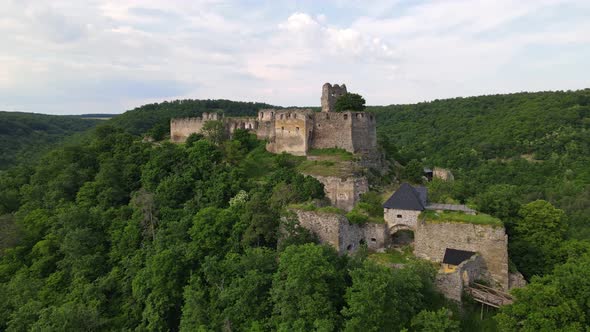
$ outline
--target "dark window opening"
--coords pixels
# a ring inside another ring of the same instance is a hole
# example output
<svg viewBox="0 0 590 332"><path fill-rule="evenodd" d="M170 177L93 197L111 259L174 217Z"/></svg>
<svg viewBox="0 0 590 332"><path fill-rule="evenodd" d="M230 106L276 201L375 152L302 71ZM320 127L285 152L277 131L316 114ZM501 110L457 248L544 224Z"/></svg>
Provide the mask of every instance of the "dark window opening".
<svg viewBox="0 0 590 332"><path fill-rule="evenodd" d="M344 116L344 120L347 120L348 116L346 113Z"/></svg>
<svg viewBox="0 0 590 332"><path fill-rule="evenodd" d="M399 214L398 213L397 218L402 218L402 216L403 215Z"/></svg>
<svg viewBox="0 0 590 332"><path fill-rule="evenodd" d="M375 244L377 242L376 238L372 238L370 239L371 243Z"/></svg>
<svg viewBox="0 0 590 332"><path fill-rule="evenodd" d="M351 251L353 247L351 243L350 245L347 246L347 250L350 251Z"/></svg>

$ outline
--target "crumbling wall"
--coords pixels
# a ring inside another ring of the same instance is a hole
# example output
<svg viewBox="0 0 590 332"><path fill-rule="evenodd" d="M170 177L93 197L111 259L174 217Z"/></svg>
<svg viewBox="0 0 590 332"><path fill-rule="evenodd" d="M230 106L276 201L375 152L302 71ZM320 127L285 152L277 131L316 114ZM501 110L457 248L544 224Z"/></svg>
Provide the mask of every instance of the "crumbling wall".
<svg viewBox="0 0 590 332"><path fill-rule="evenodd" d="M436 277L435 284L439 291L444 294L447 298L460 302L464 288L465 287L470 285L474 280L486 280L487 276L486 265L484 260L480 255L476 255L461 263L454 272L448 273L440 271L439 272Z"/></svg>
<svg viewBox="0 0 590 332"><path fill-rule="evenodd" d="M342 113L317 113L313 114L314 122L314 127L311 145L311 148L317 149L334 148L341 148L349 152L354 153L354 147L352 139L352 121L350 112Z"/></svg>
<svg viewBox="0 0 590 332"><path fill-rule="evenodd" d="M390 238L385 224L367 223L361 226L365 242L368 248L374 250L385 248L389 245L389 240Z"/></svg>
<svg viewBox="0 0 590 332"><path fill-rule="evenodd" d="M344 215L314 211L295 210L301 226L309 230L317 235L321 243L330 245L336 249L340 254L344 254L356 252L364 243L371 249L380 249L387 245L388 238L385 225L381 224L368 223L363 225L351 224Z"/></svg>
<svg viewBox="0 0 590 332"><path fill-rule="evenodd" d="M340 87L337 83L332 86L330 83L325 83L322 87L322 93L321 100L322 112L333 112L335 103L338 98L348 92L344 83Z"/></svg>
<svg viewBox="0 0 590 332"><path fill-rule="evenodd" d="M224 124L227 131L230 135L237 129L241 129L248 130L256 132L258 128L259 123L257 118L230 118L224 118Z"/></svg>
<svg viewBox="0 0 590 332"><path fill-rule="evenodd" d="M442 262L446 248L477 252L481 255L494 281L495 281L505 289L509 289L508 258L507 245L508 239L503 227L488 225L480 225L467 223L449 222L431 222L419 220L417 224L415 235L414 253L416 256L437 262Z"/></svg>
<svg viewBox="0 0 590 332"><path fill-rule="evenodd" d="M311 175L324 185L325 196L330 200L331 205L342 209L346 211L351 211L356 203L360 201L360 195L368 191L369 187L367 178L363 176L343 178L337 177L328 177L313 175Z"/></svg>
<svg viewBox="0 0 590 332"><path fill-rule="evenodd" d="M438 167L434 167L433 170L433 178L437 178L446 181L453 181L454 179L454 177L451 171L450 170Z"/></svg>
<svg viewBox="0 0 590 332"><path fill-rule="evenodd" d="M274 137L272 137L267 145L268 152L279 153L286 152L295 155L306 155L311 135L312 119L309 115L312 111L310 110L282 110L275 113L274 126Z"/></svg>
<svg viewBox="0 0 590 332"><path fill-rule="evenodd" d="M352 134L353 152L356 153L368 154L375 153L377 148L376 127L376 123L374 115L366 112L357 112L351 113L352 123Z"/></svg>
<svg viewBox="0 0 590 332"><path fill-rule="evenodd" d="M200 133L202 129L204 122L202 118L198 117L192 118L179 118L171 119L170 126L170 133L171 141L176 143L180 143L185 142L189 135L195 133Z"/></svg>

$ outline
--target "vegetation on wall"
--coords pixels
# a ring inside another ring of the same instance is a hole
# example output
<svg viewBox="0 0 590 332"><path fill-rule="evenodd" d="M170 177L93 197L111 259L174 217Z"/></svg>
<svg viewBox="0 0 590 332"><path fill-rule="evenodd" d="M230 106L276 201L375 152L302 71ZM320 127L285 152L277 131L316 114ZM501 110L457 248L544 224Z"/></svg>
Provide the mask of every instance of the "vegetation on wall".
<svg viewBox="0 0 590 332"><path fill-rule="evenodd" d="M338 97L334 105L334 111L337 112L347 112L345 111L361 112L365 110L365 99L361 95L354 93L346 93L339 97Z"/></svg>

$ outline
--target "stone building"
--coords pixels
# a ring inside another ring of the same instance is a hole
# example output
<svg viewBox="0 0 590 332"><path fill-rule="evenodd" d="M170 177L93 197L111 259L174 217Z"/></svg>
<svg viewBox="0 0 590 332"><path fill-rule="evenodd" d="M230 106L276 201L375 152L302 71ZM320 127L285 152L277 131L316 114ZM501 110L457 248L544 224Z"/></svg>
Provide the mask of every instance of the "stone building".
<svg viewBox="0 0 590 332"><path fill-rule="evenodd" d="M412 233L411 244L414 248L414 256L442 264L437 278L437 286L449 298L460 301L462 289L475 280L484 280L497 289L506 290L523 285L523 279L519 273L510 273L508 269L508 237L503 226L496 224L477 224L452 220L429 220L424 213L428 210L435 212L449 211L462 214L476 214L477 212L463 205L428 203L427 189L423 187L415 187L405 183L383 204L385 224L369 223L362 225L351 224L344 215L324 213L312 211L297 211L299 223L317 234L321 242L332 245L341 253L354 252L360 245L365 244L371 249L376 250L398 245L401 237L401 245L405 243L399 233Z"/></svg>
<svg viewBox="0 0 590 332"><path fill-rule="evenodd" d="M340 113L332 112L336 98L347 92L345 85L340 86L327 83L323 86L322 105L323 112L319 113L308 109L269 109L261 110L256 118L237 118L225 117L215 113L211 114L203 113L201 117L176 119L172 119L170 125L170 136L172 142L184 142L190 134L200 132L207 121L217 120L223 122L229 135L237 128L254 131L258 138L267 141L267 151L274 153L280 153L284 152L296 155L306 155L310 149L341 148L351 153L369 155L376 151L376 121L374 115L366 112L344 112Z"/></svg>

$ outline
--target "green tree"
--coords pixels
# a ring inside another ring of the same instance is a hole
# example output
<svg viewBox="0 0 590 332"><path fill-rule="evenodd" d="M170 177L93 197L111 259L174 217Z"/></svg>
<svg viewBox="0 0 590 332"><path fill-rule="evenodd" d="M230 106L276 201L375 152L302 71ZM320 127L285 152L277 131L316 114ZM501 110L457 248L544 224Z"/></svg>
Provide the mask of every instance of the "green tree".
<svg viewBox="0 0 590 332"><path fill-rule="evenodd" d="M588 325L590 317L590 281L587 277L590 266L590 255L586 254L579 257L570 259L567 263L557 266L552 274L541 277L534 277L529 285L523 288L515 289L512 292L515 297L515 303L502 307L500 312L496 317L500 331L584 331Z"/></svg>
<svg viewBox="0 0 590 332"><path fill-rule="evenodd" d="M412 331L421 332L460 332L460 326L459 322L451 319L451 311L445 308L442 308L437 311L431 311L423 310L414 317L411 322Z"/></svg>
<svg viewBox="0 0 590 332"><path fill-rule="evenodd" d="M474 200L481 211L495 216L503 220L506 220L514 218L518 216L518 212L520 208L520 197L518 191L518 187L514 185L500 184L490 186L486 191L478 195Z"/></svg>
<svg viewBox="0 0 590 332"><path fill-rule="evenodd" d="M213 143L217 145L221 144L226 138L226 132L225 127L222 121L217 121L212 120L205 122L201 130L205 137Z"/></svg>
<svg viewBox="0 0 590 332"><path fill-rule="evenodd" d="M413 183L418 184L422 183L422 178L424 173L424 169L422 163L416 159L412 159L403 169L401 173L402 179L409 181Z"/></svg>
<svg viewBox="0 0 590 332"><path fill-rule="evenodd" d="M272 318L276 329L280 331L307 331L311 330L324 331L334 331L339 325L338 311L341 305L341 300L344 289L344 284L342 267L339 265L340 259L335 251L330 247L311 244L287 247L280 256L278 270L274 277L271 294L274 305Z"/></svg>
<svg viewBox="0 0 590 332"><path fill-rule="evenodd" d="M534 275L541 275L552 271L553 267L557 262L559 255L559 249L566 233L567 227L564 217L564 212L556 208L548 202L543 200L538 200L527 204L522 207L519 212L521 219L516 222L514 238L511 244L511 256L519 269L525 276L529 278Z"/></svg>
<svg viewBox="0 0 590 332"><path fill-rule="evenodd" d="M335 103L334 107L334 111L337 112L353 111L354 112L361 112L365 110L365 99L361 95L354 93L346 93L338 98Z"/></svg>

